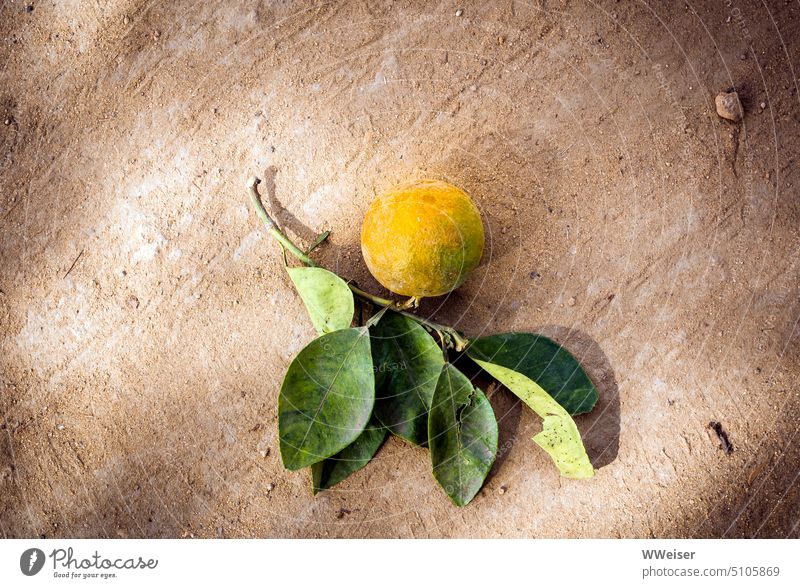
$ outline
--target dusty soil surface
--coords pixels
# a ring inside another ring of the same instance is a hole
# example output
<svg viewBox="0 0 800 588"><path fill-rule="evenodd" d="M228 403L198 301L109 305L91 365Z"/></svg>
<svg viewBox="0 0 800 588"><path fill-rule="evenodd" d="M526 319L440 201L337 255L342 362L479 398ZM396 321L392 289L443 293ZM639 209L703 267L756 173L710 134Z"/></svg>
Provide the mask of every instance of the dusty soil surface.
<svg viewBox="0 0 800 588"><path fill-rule="evenodd" d="M800 279L799 123L800 5L797 1L581 2L354 2L302 3L5 0L0 11L0 370L0 533L7 537L277 537L534 537L795 536L799 535ZM454 507L433 480L426 451L391 439L372 464L334 490L312 498L308 474L283 471L277 446L276 399L282 375L294 354L313 337L312 326L282 267L278 250L248 205L244 182L254 172L265 179L270 208L291 237L306 245L322 229L333 230L331 241L316 254L321 262L379 293L358 252L359 223L376 190L417 177L444 178L472 192L484 216L489 242L481 268L450 298L427 301L420 311L473 335L510 330L539 330L555 336L583 360L603 395L596 413L577 419L599 473L592 481L565 481L531 440L540 421L502 388L491 396L501 427L501 455L483 491L464 510ZM740 124L718 118L713 98L732 87L740 91L746 115ZM710 421L721 422L735 449L724 453Z"/></svg>

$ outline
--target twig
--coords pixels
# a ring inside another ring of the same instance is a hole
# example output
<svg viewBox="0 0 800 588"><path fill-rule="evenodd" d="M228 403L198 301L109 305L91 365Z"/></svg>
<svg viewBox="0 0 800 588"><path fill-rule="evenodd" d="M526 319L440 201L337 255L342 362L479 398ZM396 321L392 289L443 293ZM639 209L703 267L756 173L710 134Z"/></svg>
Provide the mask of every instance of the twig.
<svg viewBox="0 0 800 588"><path fill-rule="evenodd" d="M730 441L727 433L720 422L712 421L708 423L708 428L715 432L721 444L722 450L727 454L731 454L734 450L732 443Z"/></svg>
<svg viewBox="0 0 800 588"><path fill-rule="evenodd" d="M82 249L73 262L67 271L64 275L62 279L65 279L72 271L83 254L85 250L86 249Z"/></svg>
<svg viewBox="0 0 800 588"><path fill-rule="evenodd" d="M307 254L300 249L287 237L279 230L276 224L267 213L261 201L257 188L260 181L257 177L251 177L248 182L248 186L252 200L257 212L262 219L268 231L275 238L298 259L307 265L314 267L319 267Z"/></svg>

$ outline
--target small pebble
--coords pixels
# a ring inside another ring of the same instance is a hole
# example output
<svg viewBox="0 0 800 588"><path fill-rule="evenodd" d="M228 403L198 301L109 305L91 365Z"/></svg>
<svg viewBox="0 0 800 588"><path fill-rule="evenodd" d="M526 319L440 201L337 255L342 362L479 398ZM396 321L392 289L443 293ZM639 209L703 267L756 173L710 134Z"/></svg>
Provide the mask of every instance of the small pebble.
<svg viewBox="0 0 800 588"><path fill-rule="evenodd" d="M463 13L463 11L462 9L458 9L457 11L456 9L455 16L457 17L461 17Z"/></svg>
<svg viewBox="0 0 800 588"><path fill-rule="evenodd" d="M274 490L275 486L275 484L273 483L268 483L266 486L266 492L269 493Z"/></svg>
<svg viewBox="0 0 800 588"><path fill-rule="evenodd" d="M742 108L736 91L724 92L718 94L715 99L716 110L719 116L725 119L735 122L741 121L742 117Z"/></svg>
<svg viewBox="0 0 800 588"><path fill-rule="evenodd" d="M740 56L740 59L743 61L747 59L747 55L746 53L742 53Z"/></svg>
<svg viewBox="0 0 800 588"><path fill-rule="evenodd" d="M766 107L766 103L765 102L761 102L760 104L760 108L763 109L767 108Z"/></svg>
<svg viewBox="0 0 800 588"><path fill-rule="evenodd" d="M136 309L139 307L140 303L138 299L135 295L131 295L127 298L126 302L127 306L132 309Z"/></svg>
<svg viewBox="0 0 800 588"><path fill-rule="evenodd" d="M11 124L11 120L10 118L6 118L4 121L4 124L7 126Z"/></svg>
<svg viewBox="0 0 800 588"><path fill-rule="evenodd" d="M123 23L124 25L128 25L130 22L130 20L128 16L127 15L123 17Z"/></svg>
<svg viewBox="0 0 800 588"><path fill-rule="evenodd" d="M159 39L161 35L160 31L157 30L153 32L153 38L157 40L158 39Z"/></svg>
<svg viewBox="0 0 800 588"><path fill-rule="evenodd" d="M568 306L574 306L576 303L576 298L574 297L570 297L567 302Z"/></svg>
<svg viewBox="0 0 800 588"><path fill-rule="evenodd" d="M502 495L506 493L508 488L507 487L506 485L501 485L498 491L500 495Z"/></svg>
<svg viewBox="0 0 800 588"><path fill-rule="evenodd" d="M63 430L64 430L65 426L62 424L58 424L56 428L60 431Z"/></svg>

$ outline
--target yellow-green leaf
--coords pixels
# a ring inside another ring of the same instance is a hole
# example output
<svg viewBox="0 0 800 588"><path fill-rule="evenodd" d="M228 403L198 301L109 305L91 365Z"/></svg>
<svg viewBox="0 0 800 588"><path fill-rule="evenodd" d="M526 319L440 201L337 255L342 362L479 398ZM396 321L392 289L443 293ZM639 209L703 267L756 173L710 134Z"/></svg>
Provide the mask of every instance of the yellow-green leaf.
<svg viewBox="0 0 800 588"><path fill-rule="evenodd" d="M354 313L354 301L352 293L346 282L334 273L319 267L287 267L287 271L303 301L308 311L312 323L319 334L323 334L350 327Z"/></svg>
<svg viewBox="0 0 800 588"><path fill-rule="evenodd" d="M543 419L543 430L533 438L553 459L562 476L575 479L589 478L594 475L594 470L587 455L578 430L570 414L542 388L528 377L508 368L472 357L480 366L515 394Z"/></svg>

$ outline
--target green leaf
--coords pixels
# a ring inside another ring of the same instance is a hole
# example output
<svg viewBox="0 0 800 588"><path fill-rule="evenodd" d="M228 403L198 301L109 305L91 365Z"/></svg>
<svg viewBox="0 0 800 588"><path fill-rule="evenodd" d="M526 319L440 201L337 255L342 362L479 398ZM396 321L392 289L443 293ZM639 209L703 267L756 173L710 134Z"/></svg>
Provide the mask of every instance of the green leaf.
<svg viewBox="0 0 800 588"><path fill-rule="evenodd" d="M468 504L480 489L496 457L498 440L498 426L492 409L484 394L478 389L458 370L450 364L446 364L440 375L429 414L429 444L434 476L455 504L460 507Z"/></svg>
<svg viewBox="0 0 800 588"><path fill-rule="evenodd" d="M312 465L312 486L314 494L332 487L367 465L382 445L387 435L387 430L377 422L374 416L356 440L334 456Z"/></svg>
<svg viewBox="0 0 800 588"><path fill-rule="evenodd" d="M576 359L563 347L542 335L527 333L507 333L478 338L471 343L466 353L473 359L491 363L520 373L536 383L571 414L579 414L591 411L597 402L598 391Z"/></svg>
<svg viewBox="0 0 800 588"><path fill-rule="evenodd" d="M376 383L376 396L375 415L382 424L394 434L418 445L426 445L428 440L428 413L437 383L444 364L443 354L433 338L418 323L398 313L388 312L371 329L371 343Z"/></svg>
<svg viewBox="0 0 800 588"><path fill-rule="evenodd" d="M569 478L588 478L594 476L594 471L586 453L578 430L573 420L567 411L536 383L524 375L513 370L488 362L473 358L478 364L521 399L543 419L543 430L533 438L553 459L562 476Z"/></svg>
<svg viewBox="0 0 800 588"><path fill-rule="evenodd" d="M303 301L309 313L312 323L319 334L329 333L341 329L346 329L351 325L354 313L354 302L353 295L346 282L335 274L322 268L314 267L286 267L287 271Z"/></svg>
<svg viewBox="0 0 800 588"><path fill-rule="evenodd" d="M284 466L291 470L297 470L334 455L349 445L361 434L371 415L374 403L374 380L368 332L365 328L350 328L323 335L303 348L289 366L280 391L278 402L278 417L280 449Z"/></svg>

